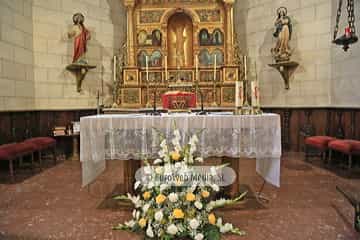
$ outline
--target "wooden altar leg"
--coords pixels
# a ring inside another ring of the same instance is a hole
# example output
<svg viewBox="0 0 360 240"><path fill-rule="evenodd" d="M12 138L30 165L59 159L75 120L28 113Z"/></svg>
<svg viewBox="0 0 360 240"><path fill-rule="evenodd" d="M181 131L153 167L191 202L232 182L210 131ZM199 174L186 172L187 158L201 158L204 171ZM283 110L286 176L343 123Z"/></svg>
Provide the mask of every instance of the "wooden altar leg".
<svg viewBox="0 0 360 240"><path fill-rule="evenodd" d="M132 193L133 195L134 191L135 175L136 171L140 168L141 162L142 161L134 160L128 160L124 161L124 170L123 168L124 174L124 194L128 193Z"/></svg>
<svg viewBox="0 0 360 240"><path fill-rule="evenodd" d="M229 163L228 167L232 168L236 174L236 178L233 184L225 188L225 194L229 194L229 197L233 198L239 196L239 175L238 177L239 171L239 158L233 158L223 157L222 160L222 164Z"/></svg>

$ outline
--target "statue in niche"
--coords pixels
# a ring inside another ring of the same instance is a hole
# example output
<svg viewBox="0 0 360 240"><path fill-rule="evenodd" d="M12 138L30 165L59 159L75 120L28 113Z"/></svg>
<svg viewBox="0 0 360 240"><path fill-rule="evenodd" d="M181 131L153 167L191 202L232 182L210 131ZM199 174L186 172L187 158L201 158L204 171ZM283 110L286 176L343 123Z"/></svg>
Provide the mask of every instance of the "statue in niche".
<svg viewBox="0 0 360 240"><path fill-rule="evenodd" d="M290 17L287 16L287 9L284 7L280 7L277 11L277 18L275 22L275 31L273 34L274 37L277 38L276 46L275 47L271 49L271 52L276 61L276 62L285 61L289 61L290 59L291 54L291 50L289 46L289 41L291 40L292 32L292 25Z"/></svg>
<svg viewBox="0 0 360 240"><path fill-rule="evenodd" d="M68 33L68 37L70 38L74 38L74 46L73 59L73 63L87 64L87 61L85 56L87 51L87 43L91 36L89 31L88 30L84 25L84 21L85 19L82 13L75 13L73 16L73 22L74 24L71 29Z"/></svg>

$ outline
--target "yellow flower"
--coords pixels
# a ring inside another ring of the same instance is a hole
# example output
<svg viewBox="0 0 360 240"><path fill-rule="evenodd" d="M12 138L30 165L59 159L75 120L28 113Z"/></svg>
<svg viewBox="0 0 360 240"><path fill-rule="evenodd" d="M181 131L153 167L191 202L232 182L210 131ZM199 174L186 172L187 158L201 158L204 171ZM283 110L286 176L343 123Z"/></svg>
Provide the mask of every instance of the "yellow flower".
<svg viewBox="0 0 360 240"><path fill-rule="evenodd" d="M210 194L208 191L205 190L201 192L202 197L204 198L208 198Z"/></svg>
<svg viewBox="0 0 360 240"><path fill-rule="evenodd" d="M166 196L162 194L159 194L156 198L156 203L159 204L163 203L166 199Z"/></svg>
<svg viewBox="0 0 360 240"><path fill-rule="evenodd" d="M190 192L186 194L186 200L190 202L197 200L196 199L195 195L192 193Z"/></svg>
<svg viewBox="0 0 360 240"><path fill-rule="evenodd" d="M147 200L151 197L151 193L148 191L143 193L143 197L146 201Z"/></svg>
<svg viewBox="0 0 360 240"><path fill-rule="evenodd" d="M181 156L178 152L174 151L172 153L171 151L171 155L170 153L172 159L175 161L178 161L179 160Z"/></svg>
<svg viewBox="0 0 360 240"><path fill-rule="evenodd" d="M175 219L180 219L184 218L184 212L180 209L174 209L173 212L173 214L172 214Z"/></svg>
<svg viewBox="0 0 360 240"><path fill-rule="evenodd" d="M208 215L208 220L210 224L215 225L216 221L216 218L214 214L212 213Z"/></svg>
<svg viewBox="0 0 360 240"><path fill-rule="evenodd" d="M139 226L142 228L144 228L146 226L147 220L145 218L141 218L138 222Z"/></svg>

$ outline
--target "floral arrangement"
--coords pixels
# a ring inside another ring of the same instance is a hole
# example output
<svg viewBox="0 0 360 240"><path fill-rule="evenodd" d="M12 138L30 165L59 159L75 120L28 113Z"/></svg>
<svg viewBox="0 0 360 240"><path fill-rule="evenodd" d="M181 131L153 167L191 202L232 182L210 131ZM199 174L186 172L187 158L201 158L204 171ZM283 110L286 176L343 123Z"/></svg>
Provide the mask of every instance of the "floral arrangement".
<svg viewBox="0 0 360 240"><path fill-rule="evenodd" d="M215 240L220 239L221 234L228 233L240 235L246 234L229 223L223 223L222 218L216 216L214 210L222 206L234 204L244 197L245 193L234 199L222 199L214 200L216 193L220 191L219 185L211 182L200 179L185 183L184 179L175 176L193 172L192 166L197 162L199 163L203 162L203 158L195 156L198 140L196 134L192 135L185 146L181 146L180 142L182 138L179 130L174 130L174 137L169 145L163 135L160 144L161 149L158 154L159 158L154 161L152 165L146 160L144 160L145 165L141 180L136 181L134 188L140 194L135 196L129 194L126 196L118 196L114 198L121 201L128 200L134 204L134 208L131 220L114 227L115 230L124 230L134 232L143 233L146 239L160 239L165 240L176 239ZM212 167L211 174L216 175L218 170L222 169L224 166ZM167 181L161 181L162 176ZM173 148L170 152L170 146Z"/></svg>

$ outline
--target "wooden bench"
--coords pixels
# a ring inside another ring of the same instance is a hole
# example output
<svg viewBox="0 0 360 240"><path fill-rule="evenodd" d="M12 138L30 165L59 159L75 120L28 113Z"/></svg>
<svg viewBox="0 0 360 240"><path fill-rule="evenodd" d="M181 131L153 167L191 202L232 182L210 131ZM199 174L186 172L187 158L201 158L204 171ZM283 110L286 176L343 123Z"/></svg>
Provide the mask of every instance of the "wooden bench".
<svg viewBox="0 0 360 240"><path fill-rule="evenodd" d="M34 153L37 152L39 153L40 168L42 168L42 151L46 150L51 149L53 154L54 163L56 163L56 140L50 137L39 137L35 138L31 138L19 143L13 143L2 145L0 147L0 160L9 161L9 168L10 176L12 183L14 180L14 160L21 159L25 156L30 155L32 167L34 167Z"/></svg>

